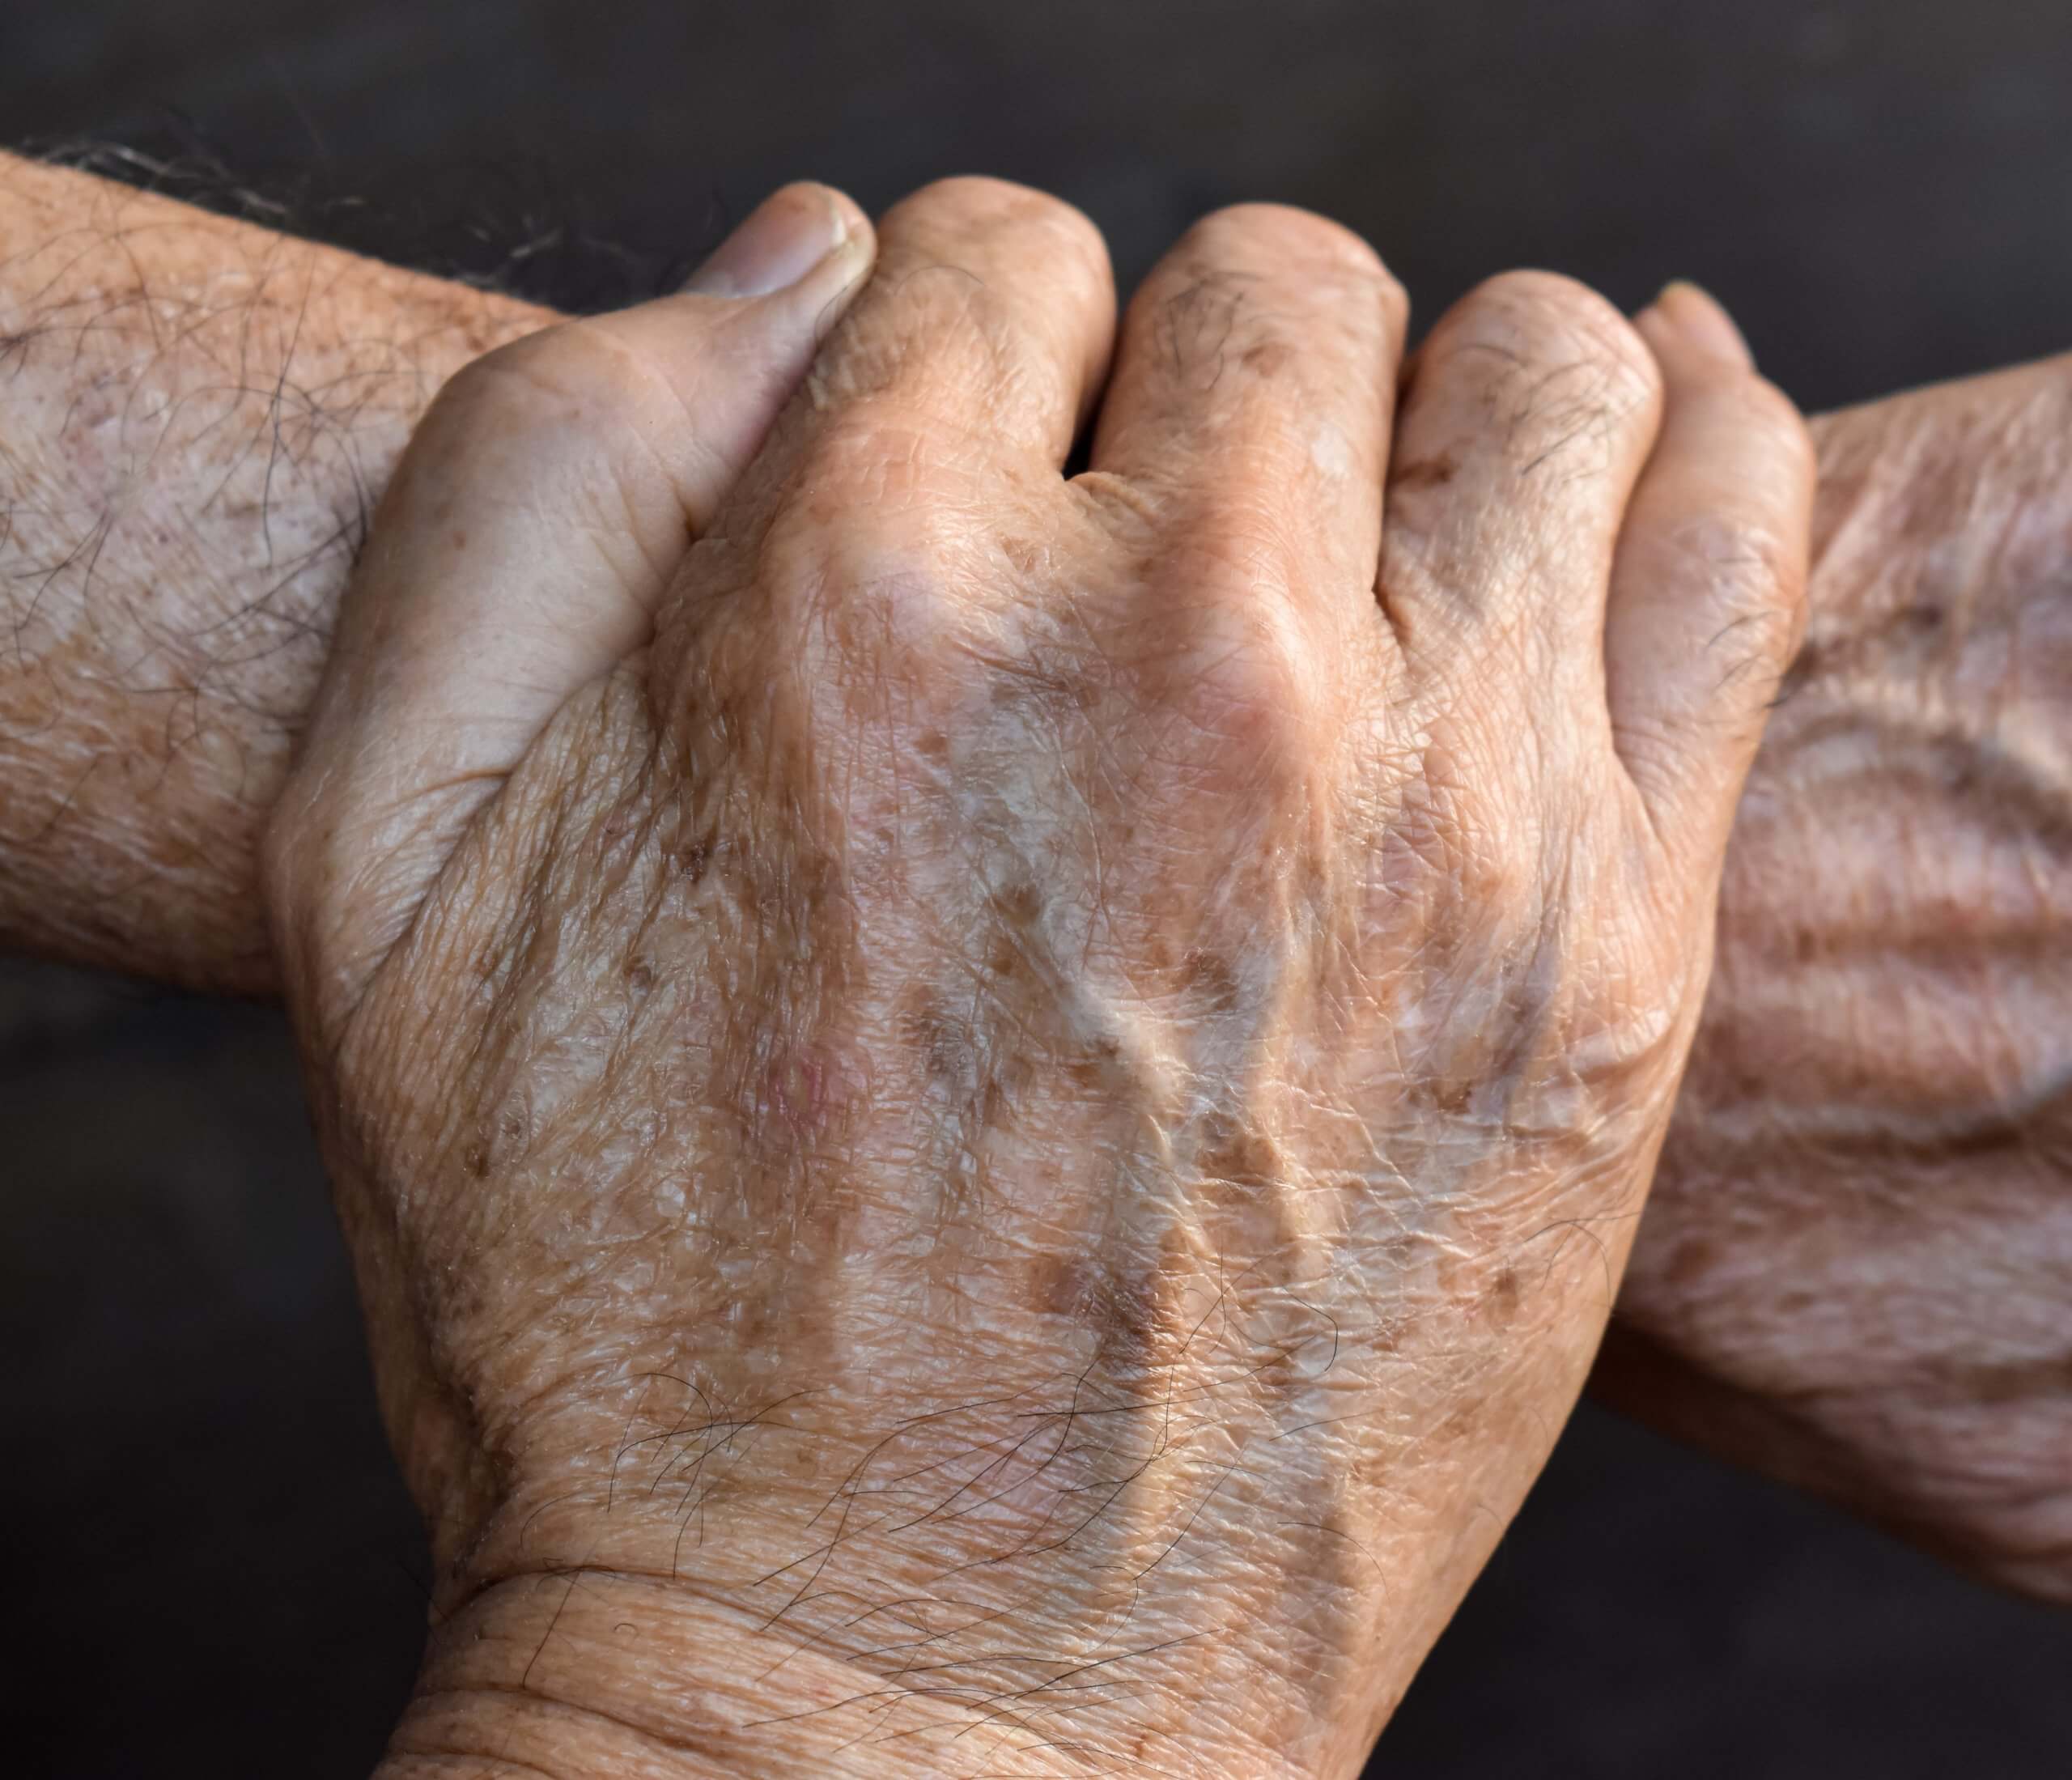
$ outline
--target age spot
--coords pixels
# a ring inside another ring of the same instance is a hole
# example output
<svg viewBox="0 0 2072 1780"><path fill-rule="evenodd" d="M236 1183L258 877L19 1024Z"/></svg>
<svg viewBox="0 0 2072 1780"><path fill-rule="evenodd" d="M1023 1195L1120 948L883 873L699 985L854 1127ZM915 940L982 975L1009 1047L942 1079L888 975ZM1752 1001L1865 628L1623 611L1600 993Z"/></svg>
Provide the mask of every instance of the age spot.
<svg viewBox="0 0 2072 1780"><path fill-rule="evenodd" d="M939 1082L961 1082L969 1078L975 1063L975 1051L970 1034L963 1025L949 1014L940 1000L927 991L915 991L901 1013L901 1034L922 1056L928 1077Z"/></svg>

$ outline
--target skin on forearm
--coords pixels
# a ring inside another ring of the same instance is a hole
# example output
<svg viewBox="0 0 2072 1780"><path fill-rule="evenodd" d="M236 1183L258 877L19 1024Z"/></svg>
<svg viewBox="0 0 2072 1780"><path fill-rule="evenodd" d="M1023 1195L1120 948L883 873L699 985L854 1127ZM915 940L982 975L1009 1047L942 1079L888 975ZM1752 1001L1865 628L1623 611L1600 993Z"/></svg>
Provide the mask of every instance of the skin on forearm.
<svg viewBox="0 0 2072 1780"><path fill-rule="evenodd" d="M2071 576L2072 360L1883 402L1814 423L1824 481L1807 650L1752 776L1730 851L1715 981L1599 1383L1651 1421L1895 1520L2022 1585L2065 1594L2071 1384L2060 1330L2072 1258L2065 1221L2058 935L2072 911L2058 628ZM202 987L267 993L275 980L256 882L257 839L326 655L336 606L369 512L417 418L447 376L482 351L554 318L508 299L390 268L79 174L0 157L0 941Z"/></svg>
<svg viewBox="0 0 2072 1780"><path fill-rule="evenodd" d="M270 992L275 979L256 882L256 840L323 665L336 605L374 503L418 418L448 376L481 353L554 318L512 299L385 266L78 172L0 155L0 938L15 946L212 989Z"/></svg>
<svg viewBox="0 0 2072 1780"><path fill-rule="evenodd" d="M1722 898L1717 960L1702 1026L1597 1382L1624 1404L1739 1461L1835 1497L2003 1582L2072 1599L2072 358L1912 393L1829 418L1820 427L1822 482L1809 635L1740 806Z"/></svg>

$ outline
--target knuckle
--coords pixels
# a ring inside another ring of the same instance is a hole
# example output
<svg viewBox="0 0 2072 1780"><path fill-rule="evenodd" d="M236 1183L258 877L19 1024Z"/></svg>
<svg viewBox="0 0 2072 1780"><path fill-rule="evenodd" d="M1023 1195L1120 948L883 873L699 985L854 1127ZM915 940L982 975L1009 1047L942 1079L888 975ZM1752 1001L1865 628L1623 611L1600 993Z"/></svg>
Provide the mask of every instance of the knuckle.
<svg viewBox="0 0 2072 1780"><path fill-rule="evenodd" d="M1587 368L1624 406L1638 406L1659 400L1662 376L1653 355L1639 333L1611 303L1587 286L1565 275L1536 270L1499 274L1473 291L1441 325L1446 349L1478 348L1508 353L1535 370L1554 367Z"/></svg>
<svg viewBox="0 0 2072 1780"><path fill-rule="evenodd" d="M911 498L894 456L881 453L865 465L866 436L858 434L858 468L813 478L811 491L783 501L754 544L751 571L771 636L787 639L782 647L811 652L826 647L843 662L897 659L928 678L931 663L941 669L984 618L984 576L972 563L972 541L955 520L956 504Z"/></svg>
<svg viewBox="0 0 2072 1780"><path fill-rule="evenodd" d="M1211 756L1210 763L1252 780L1301 760L1321 689L1322 674L1293 601L1284 596L1285 584L1262 570L1245 570L1229 563L1206 571L1193 589L1182 645L1176 652L1170 701Z"/></svg>
<svg viewBox="0 0 2072 1780"><path fill-rule="evenodd" d="M962 176L932 181L895 206L885 219L881 233L896 241L911 238L922 250L943 249L953 239L985 239L1003 234L1035 234L1047 237L1055 266L1098 270L1105 282L1108 260L1106 242L1098 227L1078 207L1051 194L1012 182L981 176Z"/></svg>
<svg viewBox="0 0 2072 1780"><path fill-rule="evenodd" d="M1356 336L1368 333L1378 316L1380 333L1399 342L1408 319L1409 301L1403 287L1367 240L1344 226L1314 213L1289 206L1252 202L1213 211L1192 225L1176 250L1176 258L1194 280L1222 290L1233 317L1250 307L1241 300L1251 282L1272 280L1281 295L1287 295L1292 277L1300 283L1305 335L1333 321ZM1265 337L1288 330L1286 322L1264 314L1251 316L1254 329Z"/></svg>
<svg viewBox="0 0 2072 1780"><path fill-rule="evenodd" d="M1293 260L1363 282L1378 282L1399 291L1399 287L1370 244L1352 230L1318 214L1293 206L1265 203L1244 203L1212 211L1195 223L1183 238L1182 249L1196 255L1278 268Z"/></svg>

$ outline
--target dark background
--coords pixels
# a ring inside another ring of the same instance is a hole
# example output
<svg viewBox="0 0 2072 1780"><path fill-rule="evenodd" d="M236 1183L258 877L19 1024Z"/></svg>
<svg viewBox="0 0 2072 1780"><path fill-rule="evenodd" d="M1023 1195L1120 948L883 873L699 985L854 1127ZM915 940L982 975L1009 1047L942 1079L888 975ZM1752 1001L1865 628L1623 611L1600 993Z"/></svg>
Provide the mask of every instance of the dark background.
<svg viewBox="0 0 2072 1780"><path fill-rule="evenodd" d="M0 0L0 140L49 144L85 137L219 165L291 205L304 228L393 258L504 282L564 305L617 302L659 288L773 185L806 175L843 183L873 209L939 173L991 171L1061 191L1106 228L1125 285L1202 209L1268 197L1321 208L1365 232L1406 281L1426 321L1482 274L1514 262L1555 265L1637 306L1672 274L1708 283L1743 319L1767 368L1808 406L1822 407L2072 345L2072 6L2065 0L1862 0L1829 6L1548 0L980 5L346 0ZM0 1530L9 1544L0 1763L19 1773L364 1774L408 1683L421 1630L422 1553L376 1425L346 1276L278 1019L40 966L0 964ZM1389 1733L1373 1771L1420 1780L2059 1778L2072 1772L2072 1620L1988 1593L1821 1508L1717 1467L1588 1408Z"/></svg>

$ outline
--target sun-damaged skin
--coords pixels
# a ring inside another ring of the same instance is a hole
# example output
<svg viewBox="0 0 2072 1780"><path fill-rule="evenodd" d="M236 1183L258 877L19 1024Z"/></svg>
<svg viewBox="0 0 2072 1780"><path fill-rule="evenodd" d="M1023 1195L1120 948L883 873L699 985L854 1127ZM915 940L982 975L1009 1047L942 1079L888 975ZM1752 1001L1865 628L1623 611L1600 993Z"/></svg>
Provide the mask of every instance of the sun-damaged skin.
<svg viewBox="0 0 2072 1780"><path fill-rule="evenodd" d="M556 319L530 305L379 264L72 171L0 155L0 929L11 945L211 989L273 993L276 976L257 891L257 839L321 669L339 591L393 463L438 388L471 359Z"/></svg>
<svg viewBox="0 0 2072 1780"><path fill-rule="evenodd" d="M2066 875L2050 771L2072 690L2034 637L2062 611L2072 561L2072 358L1906 395L1814 422L1823 475L1806 653L1738 815L1720 919L1720 962L1650 1213L1594 1387L1733 1458L1819 1488L2018 1587L2072 1594L2061 1536L2068 1466L2063 1368L2051 1361L2066 1296L2061 1221L2069 1179L2046 1082L2067 1017L2053 995ZM554 319L508 299L405 273L75 172L0 156L0 930L12 944L209 988L272 993L275 972L257 894L257 835L315 687L363 519L434 391L477 353ZM2008 913L2007 884L2031 887L2036 900ZM2009 763L2028 778L2018 799L2002 795Z"/></svg>
<svg viewBox="0 0 2072 1780"><path fill-rule="evenodd" d="M1313 216L1255 206L1205 220L1156 270L1122 324L1085 475L1060 473L1111 356L1112 292L1100 239L1076 212L1017 188L971 180L929 188L883 220L880 261L736 488L749 437L657 439L681 503L564 499L563 441L609 423L589 392L600 337L670 376L669 304L492 354L440 397L386 496L266 852L287 992L370 1314L384 1407L434 1534L441 1620L391 1770L444 1772L455 1755L549 1772L1350 1774L1543 1460L1595 1350L1698 1016L1730 811L1798 628L1812 476L1804 427L1687 292L1633 326L1580 287L1538 274L1494 280L1440 321L1395 401L1403 300L1366 246Z"/></svg>
<svg viewBox="0 0 2072 1780"><path fill-rule="evenodd" d="M2072 358L1885 401L1819 422L1821 481L1810 627L1739 811L1722 902L1718 958L1701 1030L1597 1383L1623 1404L1741 1462L1822 1491L2012 1587L2072 1602Z"/></svg>

